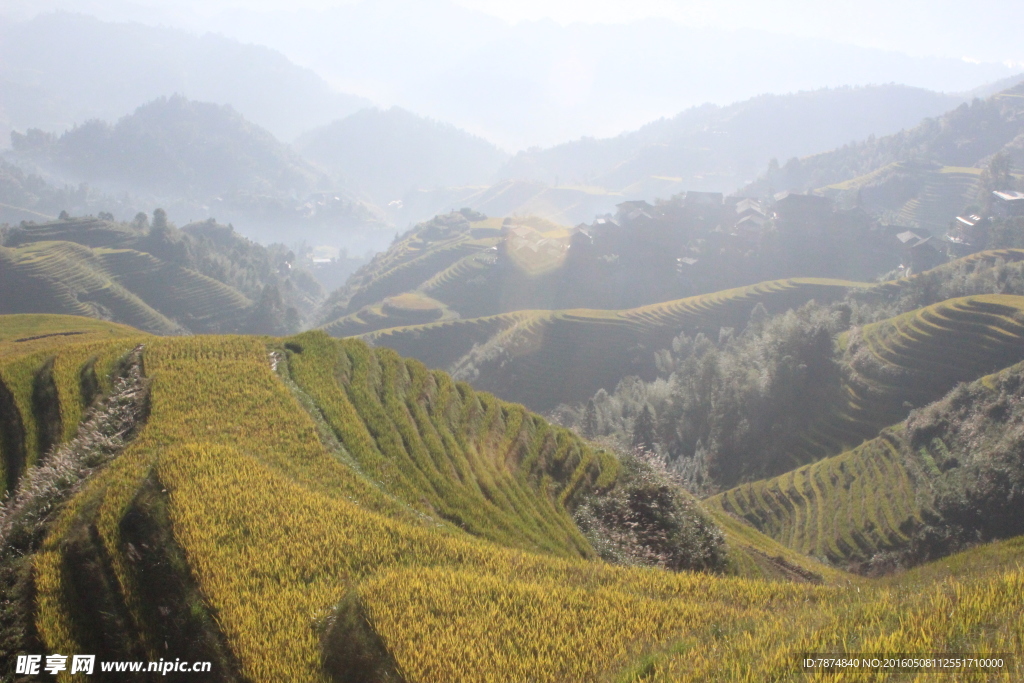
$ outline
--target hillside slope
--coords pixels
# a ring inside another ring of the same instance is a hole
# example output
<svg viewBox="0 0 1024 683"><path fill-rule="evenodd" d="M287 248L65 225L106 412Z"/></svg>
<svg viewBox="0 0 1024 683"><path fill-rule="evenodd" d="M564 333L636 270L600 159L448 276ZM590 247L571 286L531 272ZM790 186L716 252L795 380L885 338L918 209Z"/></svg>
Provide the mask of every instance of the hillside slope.
<svg viewBox="0 0 1024 683"><path fill-rule="evenodd" d="M549 410L562 403L584 400L602 387L610 390L626 375L652 376L656 370L654 352L667 347L682 328L693 333L704 330L717 335L719 328L744 325L754 307L761 303L768 311L781 312L814 299L821 301L841 299L851 287L862 287L867 285L839 280L793 278L625 310L518 311L497 316L455 320L387 329L363 336L375 345L394 348L401 354L419 358L432 367L448 368L459 378L540 411Z"/></svg>
<svg viewBox="0 0 1024 683"><path fill-rule="evenodd" d="M610 139L584 139L541 150L520 152L502 168L502 177L596 185L637 197L669 196L683 190L730 192L761 172L769 159L786 159L820 153L869 136L884 136L917 125L923 118L940 115L964 101L961 97L896 85L825 89L782 95L764 95L726 106L704 105L648 124L637 130Z"/></svg>
<svg viewBox="0 0 1024 683"><path fill-rule="evenodd" d="M628 309L776 280L804 277L870 281L898 266L901 256L900 241L862 211L844 211L819 198L791 201L780 218L768 206L705 193L687 193L665 201L621 203L614 217L606 214L589 225L565 226L534 216L510 216L503 219L486 218L466 207L412 227L328 298L321 313L321 325L335 336L350 336L418 322L491 316L525 310Z"/></svg>
<svg viewBox="0 0 1024 683"><path fill-rule="evenodd" d="M1024 463L1021 459L1021 397L1024 366L1018 365L959 388L943 399L914 412L905 421L851 451L800 468L776 478L742 485L711 498L707 504L741 518L795 551L845 564L874 562L878 571L896 564L916 564L970 544L1024 533L1016 499L1024 474Z"/></svg>
<svg viewBox="0 0 1024 683"><path fill-rule="evenodd" d="M24 538L8 535L10 518L2 517L4 576L15 610L3 610L5 654L28 651L93 652L100 662L177 657L213 662L208 680L295 681L395 680L410 683L531 677L542 682L644 676L657 680L732 681L784 678L798 673L792 650L845 652L849 642L864 651L943 651L957 644L979 653L1018 651L1021 637L1019 543L986 549L975 572L968 556L913 576L913 592L890 583L869 583L822 567L817 585L613 566L580 558L587 550L557 529L574 495L568 486L581 470L595 486L615 478L598 451L514 407L473 391L386 352L312 333L280 341L246 337L132 338L106 343L101 353L112 371L127 347L129 365L143 358L146 378L135 378L151 409L121 450L44 523L41 544L12 555ZM495 503L489 516L478 499L469 506L481 516L467 522L483 539L442 520L433 508L471 500L476 486ZM55 352L60 378L73 377L88 345L70 343ZM465 460L438 460L430 442L455 428ZM549 554L523 551L538 538L551 543ZM373 447L395 466L374 470ZM506 530L512 548L485 539ZM76 382L58 384L77 405ZM392 427L411 445L402 450ZM25 394L24 378L11 391ZM45 476L46 462L31 476Z"/></svg>
<svg viewBox="0 0 1024 683"><path fill-rule="evenodd" d="M844 370L820 396L821 403L811 412L800 417L791 442L786 463L775 463L772 469L779 472L843 451L873 437L882 429L903 419L912 408L920 408L939 399L961 382L967 382L1024 360L1024 296L1000 295L982 295L947 300L888 320L863 326L841 336L838 341L842 354L836 359Z"/></svg>
<svg viewBox="0 0 1024 683"><path fill-rule="evenodd" d="M304 315L310 315L323 292L312 276L297 268L292 269L287 250L280 247L268 249L244 239L228 227L209 222L178 229L155 216L152 227L144 215L132 225L88 217L26 225L7 231L0 249L0 313L61 313L115 320L155 334L231 331L269 332L295 330Z"/></svg>
<svg viewBox="0 0 1024 683"><path fill-rule="evenodd" d="M1018 84L1002 92L964 104L940 117L926 119L919 125L892 135L868 139L830 152L792 159L783 166L772 166L756 181L743 189L743 194L764 195L781 190L818 191L825 194L839 196L879 215L888 223L943 232L959 212L986 199L979 195L984 180L982 174L995 154L1004 153L1018 169L1024 159L1021 155L1021 142L1024 129L1024 84ZM1010 190L1014 187L989 187L985 190Z"/></svg>
<svg viewBox="0 0 1024 683"><path fill-rule="evenodd" d="M375 345L389 347L436 368L445 368L478 387L545 412L560 404L585 401L601 388L611 392L623 377L635 375L650 382L657 374L655 352L668 348L681 331L692 337L701 332L717 339L722 328L744 329L758 303L768 315L782 313L812 300L822 303L840 300L853 290L865 298L898 296L899 282L875 286L836 280L794 278L626 310L516 311L500 315L413 324L362 334ZM1021 296L983 295L946 301L889 320L868 325L838 340L842 350L835 358L850 370L821 391L827 401L819 405L789 453L796 465L842 451L906 416L905 402L917 407L935 400L955 385L1022 360ZM358 334L364 314L343 318L325 329L333 334Z"/></svg>

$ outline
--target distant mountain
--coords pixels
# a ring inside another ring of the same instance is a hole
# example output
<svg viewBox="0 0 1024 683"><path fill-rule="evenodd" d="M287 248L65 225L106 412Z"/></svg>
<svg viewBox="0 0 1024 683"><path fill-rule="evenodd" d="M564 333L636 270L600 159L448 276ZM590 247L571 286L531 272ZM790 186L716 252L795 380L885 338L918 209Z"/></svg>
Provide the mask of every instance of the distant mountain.
<svg viewBox="0 0 1024 683"><path fill-rule="evenodd" d="M330 170L343 175L356 187L365 191L381 204L400 199L409 191L447 186L478 185L488 182L509 156L491 143L448 124L421 117L397 107L388 110L366 109L305 134L296 143L296 148L307 158Z"/></svg>
<svg viewBox="0 0 1024 683"><path fill-rule="evenodd" d="M309 192L324 176L266 130L249 122L230 107L192 101L176 95L169 98L161 98L140 107L114 124L94 120L75 127L58 136L32 128L26 134L12 133L12 145L14 152L82 180L112 183L135 189L192 197L209 197L237 191L258 191L278 193Z"/></svg>
<svg viewBox="0 0 1024 683"><path fill-rule="evenodd" d="M231 10L211 20L224 35L272 47L294 57L344 89L452 123L512 150L551 146L585 135L605 138L707 102L725 105L764 93L784 93L835 87L896 82L937 91L961 92L1021 71L1001 63L970 63L958 51L953 58L912 57L895 49L882 50L793 35L786 29L750 28L748 12L738 13L728 27L688 26L660 18L613 24L578 22L563 25L550 20L508 22L450 0L380 0L338 3L329 7Z"/></svg>
<svg viewBox="0 0 1024 683"><path fill-rule="evenodd" d="M55 133L91 119L116 119L132 111L141 102L178 93L193 99L232 105L245 116L287 141L306 131L369 105L367 100L338 92L312 71L296 65L280 53L265 47L245 44L213 34L198 35L181 30L130 23L106 22L79 14L59 13L41 15L23 23L0 18L0 133L5 137L10 130L37 127Z"/></svg>
<svg viewBox="0 0 1024 683"><path fill-rule="evenodd" d="M781 184L777 189L811 189L852 179L892 163L907 161L933 161L946 166L961 167L975 166L1014 141L1024 130L1024 82L983 100L979 99L961 105L939 117L931 118L908 130L843 146L839 149L811 156L780 170L783 174L766 176L763 181L778 180Z"/></svg>
<svg viewBox="0 0 1024 683"><path fill-rule="evenodd" d="M723 107L709 104L687 110L671 118L657 120L637 130L609 139L585 138L546 149L520 152L501 169L500 177L601 187L639 197L666 196L682 190L731 191L758 175L770 158L786 159L830 150L858 139L889 134L918 124L923 118L942 114L964 101L965 97L898 85L826 89L782 95L764 95Z"/></svg>
<svg viewBox="0 0 1024 683"><path fill-rule="evenodd" d="M520 151L496 173L497 182L482 186L420 190L404 195L401 211L392 214L396 224L414 223L456 207L468 207L489 215L532 215L566 224L588 222L626 200L667 198L686 190L732 192L760 174L771 159L783 160L820 153L867 138L883 136L918 125L925 118L940 115L976 96L986 96L1021 82L1020 75L962 94L947 94L899 85L836 88L780 95L764 95L722 107L710 104L690 109L671 118L654 121L637 130L606 139L585 138L548 148Z"/></svg>
<svg viewBox="0 0 1024 683"><path fill-rule="evenodd" d="M324 244L358 253L384 247L392 235L386 229L377 210L353 194L264 129L252 123L229 106L191 101L179 95L150 102L112 124L95 119L58 135L35 129L12 133L13 148L0 172L0 211L0 220L17 221L53 217L63 210L81 213L109 212L128 221L138 212L161 207L181 223L210 218L236 223L246 236L267 243L276 242Z"/></svg>
<svg viewBox="0 0 1024 683"><path fill-rule="evenodd" d="M837 197L842 203L859 205L891 223L944 231L958 213L973 205L987 204L993 190L1015 190L1021 179L1008 172L1001 180L986 175L993 156L1002 153L1013 171L1019 174L1024 168L1024 82L988 98L965 103L940 117L927 119L915 127L885 137L871 137L833 151L791 160L780 166L773 163L759 179L742 190L745 195L766 195L785 190L807 191L814 190Z"/></svg>

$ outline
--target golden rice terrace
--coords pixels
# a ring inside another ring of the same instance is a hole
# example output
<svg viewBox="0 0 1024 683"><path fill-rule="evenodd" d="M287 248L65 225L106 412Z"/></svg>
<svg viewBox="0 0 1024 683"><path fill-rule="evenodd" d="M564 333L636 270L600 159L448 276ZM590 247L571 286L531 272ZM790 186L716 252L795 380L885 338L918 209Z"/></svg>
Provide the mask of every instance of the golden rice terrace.
<svg viewBox="0 0 1024 683"><path fill-rule="evenodd" d="M583 497L618 485L618 458L514 404L504 402L393 352L315 332L285 339L233 336L159 338L120 326L73 317L13 316L0 318L0 420L4 487L20 502L38 488L49 465L86 443L103 410L143 399L146 407L108 459L81 470L81 481L40 518L38 542L4 536L5 545L24 542L32 551L16 557L4 550L4 584L14 600L2 611L4 662L25 651L95 654L101 659L138 660L183 657L214 662L209 681L284 681L739 681L804 680L794 652L933 652L1020 653L1024 635L1024 550L1019 540L990 545L887 581L866 580L801 556L725 513L734 503L708 506L728 540L731 571L720 575L612 565L600 561L571 516ZM803 550L842 548L843 533L809 512L766 530L784 544ZM896 501L863 514L897 529L904 511ZM879 464L865 487L898 482L893 465ZM823 680L883 680L834 673ZM783 492L804 486L802 480L775 486Z"/></svg>

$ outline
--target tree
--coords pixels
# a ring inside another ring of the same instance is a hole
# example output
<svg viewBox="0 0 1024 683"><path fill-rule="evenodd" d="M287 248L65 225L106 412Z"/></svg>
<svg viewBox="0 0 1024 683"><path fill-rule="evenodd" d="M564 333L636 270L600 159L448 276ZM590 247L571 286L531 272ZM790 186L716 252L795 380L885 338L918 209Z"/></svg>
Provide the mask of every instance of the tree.
<svg viewBox="0 0 1024 683"><path fill-rule="evenodd" d="M583 421L583 436L587 438L593 438L598 435L599 428L597 410L593 397L588 402L586 408Z"/></svg>
<svg viewBox="0 0 1024 683"><path fill-rule="evenodd" d="M154 209L152 226L151 230L155 232L163 232L168 230L168 224L166 211L161 208Z"/></svg>
<svg viewBox="0 0 1024 683"><path fill-rule="evenodd" d="M654 418L649 405L645 403L641 411L634 424L632 439L632 443L635 448L639 448L645 451L653 451L657 441Z"/></svg>
<svg viewBox="0 0 1024 683"><path fill-rule="evenodd" d="M986 214L990 211L992 203L992 191L1011 190L1013 185L1012 166L1012 161L1008 154L1000 152L993 156L987 168L982 171L980 178L980 195L979 200L982 205L981 209Z"/></svg>

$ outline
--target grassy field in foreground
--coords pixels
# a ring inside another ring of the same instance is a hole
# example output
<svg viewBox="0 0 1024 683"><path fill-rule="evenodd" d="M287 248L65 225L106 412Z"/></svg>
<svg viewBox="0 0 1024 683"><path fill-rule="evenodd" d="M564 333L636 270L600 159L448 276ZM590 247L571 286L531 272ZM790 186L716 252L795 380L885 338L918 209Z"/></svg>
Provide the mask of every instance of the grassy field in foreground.
<svg viewBox="0 0 1024 683"><path fill-rule="evenodd" d="M3 323L0 327L0 492L10 490L27 467L31 467L50 447L68 440L75 432L84 409L96 393L111 389L108 378L114 363L144 335L127 326L82 317L61 315L13 315L0 317Z"/></svg>
<svg viewBox="0 0 1024 683"><path fill-rule="evenodd" d="M391 353L313 333L282 340L241 337L142 338L144 369L151 382L149 420L127 449L74 496L52 521L41 551L33 556L34 622L45 652L94 653L105 659L210 658L218 662L217 680L284 681L555 681L610 680L734 681L801 680L793 652L1021 652L1024 624L1019 545L983 549L985 563L953 558L929 580L915 573L909 591L896 578L877 583L821 568L819 584L613 566L592 560L560 521L577 485L611 485L614 471L583 443L514 406L478 393ZM751 529L734 529L730 539L752 538L769 555L774 543ZM50 350L59 359L80 355L76 343ZM476 515L463 526L451 519L463 506ZM113 340L105 353L119 352L126 341ZM543 537L551 547L526 548Z"/></svg>

